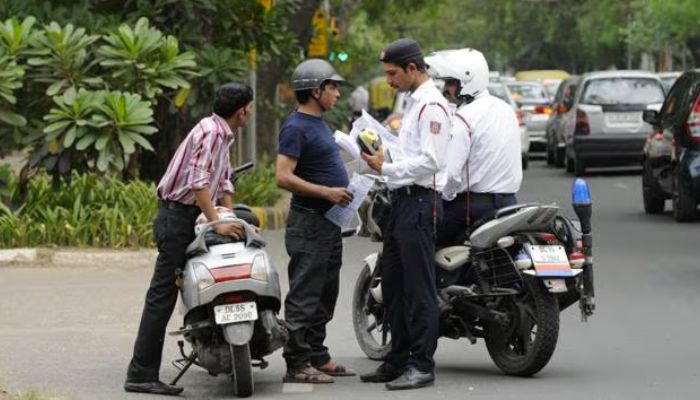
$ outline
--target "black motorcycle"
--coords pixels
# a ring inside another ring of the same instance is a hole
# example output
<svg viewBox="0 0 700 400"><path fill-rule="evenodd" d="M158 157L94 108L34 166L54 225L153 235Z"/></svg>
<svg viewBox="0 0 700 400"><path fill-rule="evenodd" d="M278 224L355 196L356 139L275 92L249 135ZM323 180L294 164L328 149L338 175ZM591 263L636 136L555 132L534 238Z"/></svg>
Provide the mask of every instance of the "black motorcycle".
<svg viewBox="0 0 700 400"><path fill-rule="evenodd" d="M437 288L440 313L440 335L454 339L466 338L474 345L478 338L483 338L492 360L507 375L530 376L541 370L550 360L558 341L560 312L578 301L583 321L592 315L595 307L594 297L590 218L591 214L590 192L584 180L576 179L573 191L573 206L581 222L561 216L557 206L532 203L513 206L498 210L472 225L465 235L464 244L440 249L436 253ZM353 322L357 340L362 350L370 359L381 360L389 353L391 340L382 295L381 250L366 257L355 286L353 300ZM378 242L382 241L382 227L390 208L387 187L378 180L359 211L361 224L357 234Z"/></svg>

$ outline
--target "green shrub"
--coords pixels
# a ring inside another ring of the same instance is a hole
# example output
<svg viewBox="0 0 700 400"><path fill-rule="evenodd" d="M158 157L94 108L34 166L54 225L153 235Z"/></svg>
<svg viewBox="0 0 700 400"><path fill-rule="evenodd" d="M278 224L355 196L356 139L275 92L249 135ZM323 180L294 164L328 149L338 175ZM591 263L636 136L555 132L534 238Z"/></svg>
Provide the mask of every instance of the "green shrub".
<svg viewBox="0 0 700 400"><path fill-rule="evenodd" d="M6 168L0 167L0 183L8 185L4 197L0 191L0 199L6 199L5 205L0 201L0 248L17 247L51 246L105 247L116 248L153 246L152 223L157 211L157 205L154 184L136 180L125 182L115 177L73 173L70 181L63 181L55 188L49 175L40 175L30 181L24 201L18 205L18 189L16 180L11 177ZM274 166L264 160L255 172L244 174L236 184L236 202L257 206L273 205L281 194L275 183Z"/></svg>
<svg viewBox="0 0 700 400"><path fill-rule="evenodd" d="M272 206L281 196L281 190L277 187L275 176L275 165L266 157L264 157L257 165L255 171L242 174L236 183L234 199L236 203L242 203L257 206Z"/></svg>
<svg viewBox="0 0 700 400"><path fill-rule="evenodd" d="M23 204L14 210L7 208L0 210L0 244L4 247L16 247L46 245L111 247L116 248L146 246L152 245L151 225L156 211L155 190L154 185L138 181L126 183L111 177L98 177L94 175L80 175L74 173L70 182L62 182L57 189L52 186L50 178L44 175L39 176L30 182L26 198ZM10 189L16 191L16 185Z"/></svg>

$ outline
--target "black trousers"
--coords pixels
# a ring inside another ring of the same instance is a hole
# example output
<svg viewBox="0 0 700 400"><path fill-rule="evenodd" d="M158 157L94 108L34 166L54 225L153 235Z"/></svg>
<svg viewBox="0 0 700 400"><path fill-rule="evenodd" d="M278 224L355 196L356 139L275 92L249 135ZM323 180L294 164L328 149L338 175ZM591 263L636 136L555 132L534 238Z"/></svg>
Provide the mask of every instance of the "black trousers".
<svg viewBox="0 0 700 400"><path fill-rule="evenodd" d="M286 361L288 371L296 371L302 368L308 363L319 366L331 360L328 349L324 344L326 336L326 326L333 316L339 290L339 274L342 261L342 240L340 228L328 220L320 213L305 211L292 207L288 217L285 238L286 249L290 259L288 268L289 282L289 291L285 299L285 320L289 327L290 338L284 349L283 356Z"/></svg>
<svg viewBox="0 0 700 400"><path fill-rule="evenodd" d="M158 250L158 255L150 285L147 292L138 333L134 346L133 357L129 365L127 373L127 380L133 382L146 382L158 380L165 334L167 325L175 306L178 295L178 288L176 284L176 269L184 269L186 261L186 248L194 239L194 226L195 220L200 211L195 207L176 209L160 208L153 224L153 230Z"/></svg>
<svg viewBox="0 0 700 400"><path fill-rule="evenodd" d="M435 204L434 192L425 193L402 197L392 197L392 209L384 235L383 250L381 261L382 291L384 301L387 307L391 337L391 350L384 360L395 368L400 369L410 366L424 372L434 371L433 356L437 346L439 314L437 300L434 258L435 249L434 238L433 204ZM437 215L438 221L442 214L442 203L437 199Z"/></svg>
<svg viewBox="0 0 700 400"><path fill-rule="evenodd" d="M444 217L442 223L438 225L436 242L438 247L442 247L459 244L467 239L465 233L467 226L467 203L466 194L464 191L451 201L443 201L444 213ZM517 200L514 194L489 194L483 193L477 194L471 193L469 201L469 212L471 224L480 219L486 214L497 209L517 204Z"/></svg>

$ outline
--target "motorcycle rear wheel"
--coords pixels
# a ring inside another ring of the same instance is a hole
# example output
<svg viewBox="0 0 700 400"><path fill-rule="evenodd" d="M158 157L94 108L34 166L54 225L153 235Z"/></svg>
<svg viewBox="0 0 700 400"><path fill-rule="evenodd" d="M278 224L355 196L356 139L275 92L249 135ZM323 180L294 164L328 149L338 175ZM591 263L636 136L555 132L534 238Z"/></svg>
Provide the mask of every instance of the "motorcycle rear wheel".
<svg viewBox="0 0 700 400"><path fill-rule="evenodd" d="M235 393L237 397L247 397L251 396L254 390L254 385L252 371L251 354L249 344L239 346L231 345L232 367L231 379L234 385Z"/></svg>
<svg viewBox="0 0 700 400"><path fill-rule="evenodd" d="M383 344L383 329L389 329L383 325L383 320L378 318L376 314L369 312L370 308L376 305L369 291L371 280L371 274L369 266L365 265L357 279L353 295L352 311L353 315L353 324L356 337L358 343L363 352L371 359L376 360L383 360L389 352L391 348L391 343L389 333L387 332L387 340Z"/></svg>
<svg viewBox="0 0 700 400"><path fill-rule="evenodd" d="M505 327L496 323L487 325L484 339L490 356L499 369L508 375L523 376L532 376L541 370L549 361L557 345L559 325L559 311L556 297L547 290L540 279L524 275L524 291L520 296L506 297L498 310L507 313L511 319L509 326Z"/></svg>

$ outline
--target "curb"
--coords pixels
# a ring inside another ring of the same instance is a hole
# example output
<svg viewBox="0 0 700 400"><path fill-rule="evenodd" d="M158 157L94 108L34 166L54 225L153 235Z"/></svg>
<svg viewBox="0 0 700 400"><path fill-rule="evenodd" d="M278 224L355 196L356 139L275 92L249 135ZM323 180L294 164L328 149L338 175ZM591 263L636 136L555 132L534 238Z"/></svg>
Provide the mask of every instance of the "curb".
<svg viewBox="0 0 700 400"><path fill-rule="evenodd" d="M251 206L253 213L260 219L261 229L268 229L272 230L283 229L286 227L286 220L289 212L291 193L282 190L282 194L274 206L270 207L259 207Z"/></svg>
<svg viewBox="0 0 700 400"><path fill-rule="evenodd" d="M253 213L257 216L260 221L260 229L269 229L271 230L284 229L288 213L288 207L251 207Z"/></svg>
<svg viewBox="0 0 700 400"><path fill-rule="evenodd" d="M0 267L17 266L45 265L75 267L93 267L103 265L120 265L128 268L146 266L152 266L155 262L157 255L157 250L148 248L136 250L119 250L92 248L68 248L64 249L45 247L25 248L0 249ZM274 207L251 207L253 212L260 220L261 228L271 230L284 229L288 212L288 201Z"/></svg>
<svg viewBox="0 0 700 400"><path fill-rule="evenodd" d="M26 266L39 264L43 266L49 264L53 266L84 267L98 267L102 265L119 265L125 267L136 267L154 265L157 255L157 250L148 248L136 250L120 250L85 248L56 249L55 248L28 248L6 249L0 250L0 266Z"/></svg>

